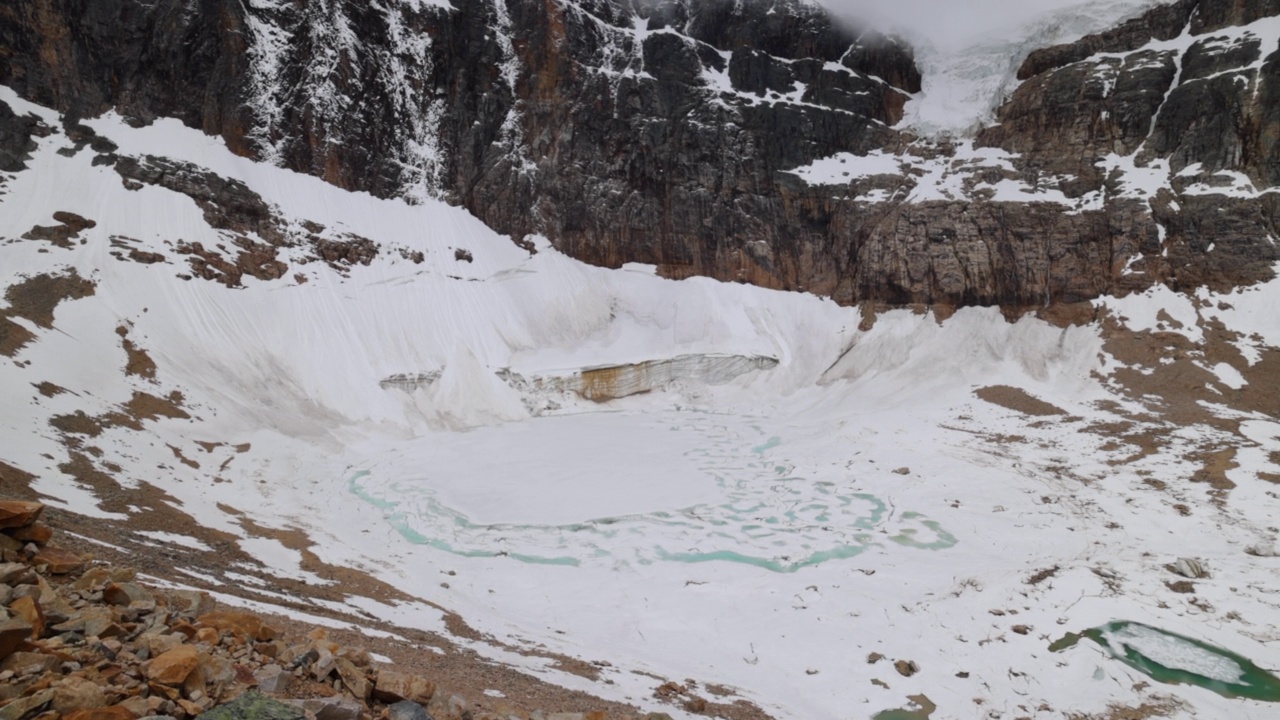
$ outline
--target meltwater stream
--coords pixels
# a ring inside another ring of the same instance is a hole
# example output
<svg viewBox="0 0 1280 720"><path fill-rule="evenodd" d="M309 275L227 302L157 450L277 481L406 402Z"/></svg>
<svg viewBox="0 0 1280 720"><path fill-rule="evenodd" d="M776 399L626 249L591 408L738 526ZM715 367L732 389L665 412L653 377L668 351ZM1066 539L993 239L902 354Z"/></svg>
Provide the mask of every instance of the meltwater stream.
<svg viewBox="0 0 1280 720"><path fill-rule="evenodd" d="M747 564L782 573L855 556L869 547L890 543L918 549L937 550L953 547L957 539L923 514L893 508L876 495L855 490L855 477L799 474L786 455L787 438L765 431L765 419L685 410L655 413L605 412L547 418L462 433L435 433L390 449L349 476L349 492L382 510L385 520L406 540L463 556L504 556L520 562L571 565L728 562Z"/></svg>

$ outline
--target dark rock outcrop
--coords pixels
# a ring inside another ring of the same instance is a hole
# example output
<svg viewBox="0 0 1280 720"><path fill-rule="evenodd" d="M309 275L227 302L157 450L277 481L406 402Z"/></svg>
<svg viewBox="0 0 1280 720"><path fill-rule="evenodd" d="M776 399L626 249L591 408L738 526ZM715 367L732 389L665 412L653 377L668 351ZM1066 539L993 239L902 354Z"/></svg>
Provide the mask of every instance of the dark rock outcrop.
<svg viewBox="0 0 1280 720"><path fill-rule="evenodd" d="M17 172L26 169L26 162L29 158L29 154L37 147L32 138L36 135L47 135L48 129L35 117L17 115L7 103L0 102L0 171Z"/></svg>
<svg viewBox="0 0 1280 720"><path fill-rule="evenodd" d="M894 128L921 80L910 50L892 39L840 26L808 0L760 3L731 0L479 0L442 6L329 0L259 5L221 0L143 4L126 0L17 0L0 9L0 80L34 101L86 116L114 108L139 123L167 115L224 138L232 150L317 176L342 187L415 200L436 197L464 206L492 227L517 239L540 233L569 255L604 266L647 261L672 278L699 275L826 294L844 302L1040 305L1141 288L1154 282L1240 284L1271 276L1275 202L1255 191L1280 183L1280 51L1229 29L1280 13L1279 0L1178 0L1095 36L1031 53L1017 74L1024 81L975 143L1011 153L1005 163L975 165L948 143L922 143ZM893 152L907 168L902 174L809 182L789 172L823 157ZM235 188L221 188L237 231L283 246L266 216L235 203ZM917 193L928 166L964 177L962 193ZM316 254L327 261L367 262L369 247L320 244ZM1239 181L1239 172L1255 189L1224 202L1197 199L1206 188ZM160 162L120 158L122 176L155 171ZM143 182L177 183L200 200L181 174L164 170ZM1024 188L1020 202L994 191L1002 183ZM15 122L0 115L0 134Z"/></svg>

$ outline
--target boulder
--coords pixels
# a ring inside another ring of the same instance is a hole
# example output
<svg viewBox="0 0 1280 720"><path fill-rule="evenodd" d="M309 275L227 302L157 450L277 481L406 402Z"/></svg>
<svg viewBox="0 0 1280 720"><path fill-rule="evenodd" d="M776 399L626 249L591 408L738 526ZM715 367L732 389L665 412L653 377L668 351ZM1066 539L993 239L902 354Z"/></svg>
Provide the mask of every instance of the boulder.
<svg viewBox="0 0 1280 720"><path fill-rule="evenodd" d="M11 500L0 501L0 528L17 528L29 526L39 518L45 507L43 503Z"/></svg>
<svg viewBox="0 0 1280 720"><path fill-rule="evenodd" d="M157 657L185 643L185 636L181 635L153 633L151 634L145 634L136 641L138 645L148 650L151 657Z"/></svg>
<svg viewBox="0 0 1280 720"><path fill-rule="evenodd" d="M254 677L261 691L274 694L284 691L292 679L292 675L286 672L283 667L277 664L270 664L263 667L254 673Z"/></svg>
<svg viewBox="0 0 1280 720"><path fill-rule="evenodd" d="M125 632L117 623L119 619L118 615L109 608L100 606L89 606L78 612L82 623L82 631L86 637L95 637L103 638L120 636Z"/></svg>
<svg viewBox="0 0 1280 720"><path fill-rule="evenodd" d="M362 701L367 702L370 698L374 686L368 679L364 671L356 666L348 658L335 658L336 669L344 686L353 696Z"/></svg>
<svg viewBox="0 0 1280 720"><path fill-rule="evenodd" d="M188 617L198 617L212 612L216 606L216 602L211 596L204 592L191 590L173 590L168 593L168 606L170 610L180 615Z"/></svg>
<svg viewBox="0 0 1280 720"><path fill-rule="evenodd" d="M0 563L0 584L6 584L10 585L23 584L23 580L31 575L30 569L27 565L20 563Z"/></svg>
<svg viewBox="0 0 1280 720"><path fill-rule="evenodd" d="M197 621L205 626L213 628L220 632L230 632L248 640L267 641L274 639L278 633L272 628L263 623L258 616L248 612L227 610L211 612L198 616Z"/></svg>
<svg viewBox="0 0 1280 720"><path fill-rule="evenodd" d="M21 619L32 626L31 639L36 640L44 636L46 623L44 614L40 606L32 596L18 598L10 604L9 609L14 616Z"/></svg>
<svg viewBox="0 0 1280 720"><path fill-rule="evenodd" d="M137 715L128 708L121 704L97 708L88 708L72 712L64 716L62 720L136 720Z"/></svg>
<svg viewBox="0 0 1280 720"><path fill-rule="evenodd" d="M102 686L84 678L71 676L58 681L54 686L53 709L64 716L78 710L102 708L108 705Z"/></svg>
<svg viewBox="0 0 1280 720"><path fill-rule="evenodd" d="M103 590L103 600L112 605L127 606L134 602L149 602L154 603L155 599L151 592L139 585L129 582L120 583L110 582Z"/></svg>
<svg viewBox="0 0 1280 720"><path fill-rule="evenodd" d="M120 583L132 581L136 576L136 570L125 567L96 566L88 569L71 585L72 589L78 591L92 590L104 586L109 583L114 582Z"/></svg>
<svg viewBox="0 0 1280 720"><path fill-rule="evenodd" d="M37 709L51 701L56 693L53 689L46 689L28 696L14 700L0 709L0 720L19 720L28 713Z"/></svg>
<svg viewBox="0 0 1280 720"><path fill-rule="evenodd" d="M20 651L12 653L0 663L0 671L10 671L16 675L31 674L42 674L57 670L62 662L57 656L35 652L24 652Z"/></svg>
<svg viewBox="0 0 1280 720"><path fill-rule="evenodd" d="M44 523L36 522L24 527L14 528L5 533L16 540L24 542L33 542L39 545L43 545L49 542L53 534L52 528Z"/></svg>
<svg viewBox="0 0 1280 720"><path fill-rule="evenodd" d="M147 678L151 681L165 685L174 686L181 685L197 667L199 663L199 656L195 647L190 645L182 645L151 660L145 671Z"/></svg>
<svg viewBox="0 0 1280 720"><path fill-rule="evenodd" d="M21 618L15 617L0 623L0 659L7 658L31 638L34 629L32 625Z"/></svg>
<svg viewBox="0 0 1280 720"><path fill-rule="evenodd" d="M1174 565L1174 570L1177 574L1194 579L1202 578L1207 576L1207 572L1202 563L1194 558L1178 558Z"/></svg>
<svg viewBox="0 0 1280 720"><path fill-rule="evenodd" d="M133 696L121 701L119 705L137 717L143 717L151 714L151 709L147 699L140 696Z"/></svg>
<svg viewBox="0 0 1280 720"><path fill-rule="evenodd" d="M310 698L303 700L292 700L286 702L300 707L308 714L315 717L315 720L358 720L364 707L360 702L344 697L328 697L326 698Z"/></svg>
<svg viewBox="0 0 1280 720"><path fill-rule="evenodd" d="M407 700L422 704L428 703L434 695L436 687L434 682L417 676L392 670L384 670L378 672L373 694L376 699L388 703L392 703Z"/></svg>
<svg viewBox="0 0 1280 720"><path fill-rule="evenodd" d="M433 720L426 710L419 704L407 700L394 703L387 708L388 716L388 720Z"/></svg>
<svg viewBox="0 0 1280 720"><path fill-rule="evenodd" d="M255 691L249 691L233 701L219 706L200 715L198 720L305 720L305 714L302 709L271 698Z"/></svg>
<svg viewBox="0 0 1280 720"><path fill-rule="evenodd" d="M54 546L47 546L39 551L32 560L33 565L37 566L46 565L50 574L59 575L69 574L82 568L86 562L80 556L65 549Z"/></svg>

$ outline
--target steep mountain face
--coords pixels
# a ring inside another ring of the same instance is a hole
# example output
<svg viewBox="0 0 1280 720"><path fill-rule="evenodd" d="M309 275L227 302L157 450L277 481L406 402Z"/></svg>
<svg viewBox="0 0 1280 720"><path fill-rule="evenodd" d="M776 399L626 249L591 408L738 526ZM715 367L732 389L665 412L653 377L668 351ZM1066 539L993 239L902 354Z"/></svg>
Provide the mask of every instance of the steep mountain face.
<svg viewBox="0 0 1280 720"><path fill-rule="evenodd" d="M653 263L671 277L702 275L830 295L840 302L1037 305L1122 292L1155 284L1232 286L1271 276L1279 195L1265 191L1280 182L1280 73L1275 0L1186 0L1160 7L1109 32L1031 54L1018 75L1024 82L974 142L922 141L895 127L921 80L909 49L889 38L844 28L807 0L760 3L729 0L481 0L467 3L322 0L300 3L273 0L172 2L19 0L0 9L0 80L31 100L87 117L112 109L141 123L166 115L224 138L234 151L322 177L341 187L414 201L436 196L466 207L492 227L518 240L541 233L567 254L596 264Z"/></svg>
<svg viewBox="0 0 1280 720"><path fill-rule="evenodd" d="M1026 81L1000 111L1000 124L981 133L978 142L1020 154L1025 168L1070 179L1058 185L1071 198L1099 194L1110 205L1137 203L1131 212L1146 232L1133 268L1181 288L1207 283L1222 287L1269 277L1275 254L1277 195L1268 190L1280 182L1279 118L1274 99L1280 87L1280 5L1273 2L1181 2L1156 9L1111 31L1030 54L1018 73Z"/></svg>

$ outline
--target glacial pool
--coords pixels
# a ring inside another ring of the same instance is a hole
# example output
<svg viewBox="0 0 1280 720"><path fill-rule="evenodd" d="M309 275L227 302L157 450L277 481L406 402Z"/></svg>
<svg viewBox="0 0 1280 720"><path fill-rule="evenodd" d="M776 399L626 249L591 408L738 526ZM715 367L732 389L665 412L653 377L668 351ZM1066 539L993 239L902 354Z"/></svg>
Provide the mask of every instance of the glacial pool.
<svg viewBox="0 0 1280 720"><path fill-rule="evenodd" d="M667 413L597 413L536 419L529 422L459 433L434 433L379 453L378 460L353 469L346 483L349 493L381 510L384 520L408 542L467 557L507 557L518 562L569 565L738 562L781 574L856 556L871 547L894 545L922 550L946 550L958 541L938 523L915 511L896 509L880 497L856 490L853 478L797 472L784 436L767 431L763 418L675 410Z"/></svg>
<svg viewBox="0 0 1280 720"><path fill-rule="evenodd" d="M1280 703L1280 679L1240 655L1204 642L1141 623L1128 621L1116 621L1078 633L1070 633L1049 646L1051 651L1061 651L1073 646L1082 638L1087 638L1097 643L1113 657L1162 683L1192 685L1208 689L1229 698L1237 697Z"/></svg>

